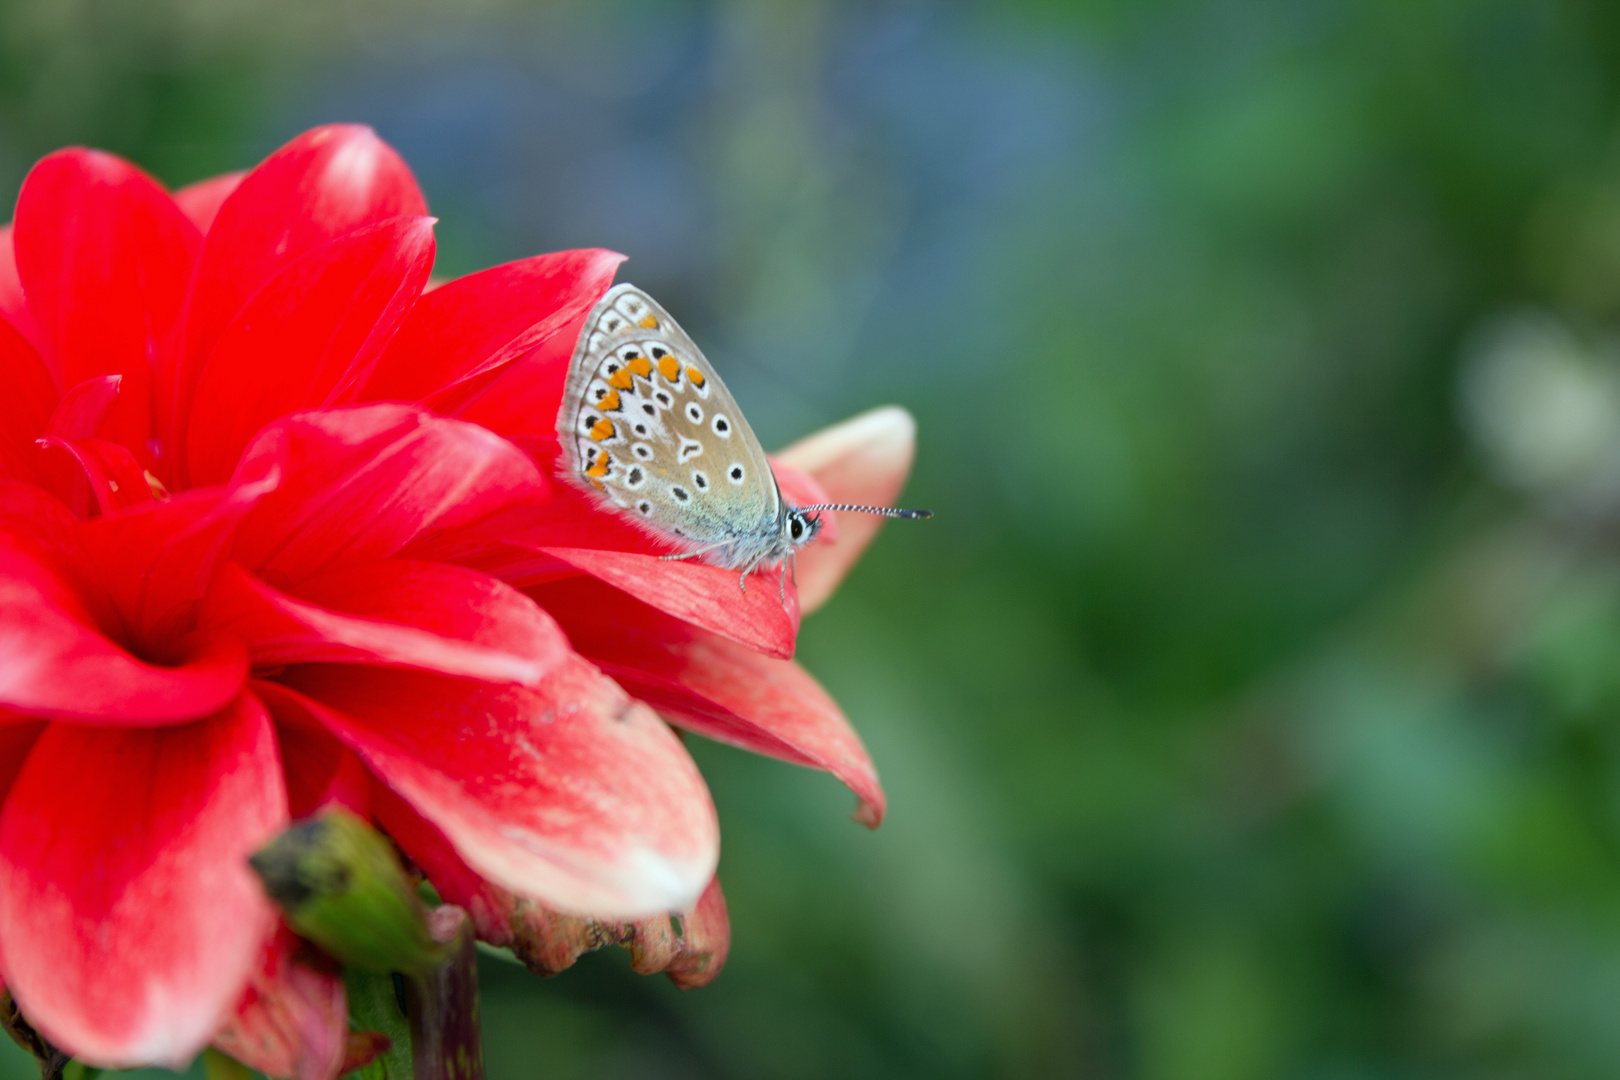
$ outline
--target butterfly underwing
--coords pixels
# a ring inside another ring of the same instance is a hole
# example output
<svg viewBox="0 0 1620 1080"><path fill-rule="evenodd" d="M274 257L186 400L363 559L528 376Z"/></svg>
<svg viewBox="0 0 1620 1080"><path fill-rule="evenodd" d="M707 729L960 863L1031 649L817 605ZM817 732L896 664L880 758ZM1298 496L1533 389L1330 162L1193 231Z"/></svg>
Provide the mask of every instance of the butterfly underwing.
<svg viewBox="0 0 1620 1080"><path fill-rule="evenodd" d="M557 421L563 475L650 533L684 550L676 558L698 557L713 565L746 573L761 565L775 565L815 538L820 526L818 510L845 509L908 517L927 517L927 512L836 505L792 507L785 502L764 450L721 379L692 340L657 302L636 286L624 282L609 290L588 315L572 357Z"/></svg>

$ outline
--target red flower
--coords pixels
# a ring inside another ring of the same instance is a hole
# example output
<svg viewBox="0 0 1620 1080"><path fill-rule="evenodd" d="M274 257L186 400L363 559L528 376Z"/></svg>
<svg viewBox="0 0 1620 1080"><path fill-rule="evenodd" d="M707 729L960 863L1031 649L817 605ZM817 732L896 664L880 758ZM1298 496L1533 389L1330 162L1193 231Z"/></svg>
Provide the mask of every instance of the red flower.
<svg viewBox="0 0 1620 1080"><path fill-rule="evenodd" d="M773 577L741 596L731 572L658 558L647 538L550 479L561 374L586 311L610 284L620 256L597 250L535 256L423 292L433 257L432 219L406 166L367 129L331 126L302 135L252 170L170 194L129 163L79 148L48 156L26 178L0 261L0 515L0 973L29 1021L57 1045L98 1065L181 1064L210 1039L272 1075L334 1076L342 1055L342 985L296 959L244 858L290 819L337 802L381 824L489 939L552 971L606 940L630 944L640 968L701 984L719 971L727 941L714 811L697 769L660 717L715 738L834 772L858 793L869 825L881 819L883 797L867 755L833 702L791 659L801 595L780 604ZM780 460L782 486L805 498L892 499L910 463L910 418L886 409L806 441ZM872 533L858 518L799 560L804 602L820 602ZM672 938L660 913L685 910L685 932Z"/></svg>

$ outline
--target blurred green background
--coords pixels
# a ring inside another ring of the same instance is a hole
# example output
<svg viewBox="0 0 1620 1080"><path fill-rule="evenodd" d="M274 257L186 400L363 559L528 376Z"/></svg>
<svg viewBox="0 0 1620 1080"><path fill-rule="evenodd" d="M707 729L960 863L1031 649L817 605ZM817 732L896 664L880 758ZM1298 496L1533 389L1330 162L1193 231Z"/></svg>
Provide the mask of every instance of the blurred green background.
<svg viewBox="0 0 1620 1080"><path fill-rule="evenodd" d="M608 245L632 256L623 273L675 310L723 372L771 446L881 402L905 403L920 419L920 460L907 501L936 509L933 523L891 527L835 600L804 626L800 656L847 708L885 776L892 816L875 835L848 821L851 798L830 778L693 740L722 815L734 951L716 985L683 995L609 951L548 982L491 960L486 973L487 1054L492 1078L1082 1077L1200 1080L1620 1077L1620 129L1620 9L1603 0L1147 0L950 4L921 0L534 4L473 0L0 0L0 187L11 194L37 155L72 141L121 151L174 185L248 164L306 126L336 120L370 122L408 157L439 217L441 276L570 245Z"/></svg>

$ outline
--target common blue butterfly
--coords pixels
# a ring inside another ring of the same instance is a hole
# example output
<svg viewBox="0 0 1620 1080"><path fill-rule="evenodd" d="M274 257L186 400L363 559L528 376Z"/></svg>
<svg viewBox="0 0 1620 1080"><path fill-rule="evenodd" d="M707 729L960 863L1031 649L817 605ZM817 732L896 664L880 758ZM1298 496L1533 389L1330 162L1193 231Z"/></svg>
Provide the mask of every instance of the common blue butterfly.
<svg viewBox="0 0 1620 1080"><path fill-rule="evenodd" d="M655 536L688 549L668 559L700 558L715 566L739 571L741 588L755 567L783 564L783 592L788 561L819 534L822 510L849 511L904 518L928 518L930 511L834 504L790 506L783 497L765 452L721 379L694 343L664 309L639 288L625 282L610 289L589 313L572 357L557 420L565 476Z"/></svg>

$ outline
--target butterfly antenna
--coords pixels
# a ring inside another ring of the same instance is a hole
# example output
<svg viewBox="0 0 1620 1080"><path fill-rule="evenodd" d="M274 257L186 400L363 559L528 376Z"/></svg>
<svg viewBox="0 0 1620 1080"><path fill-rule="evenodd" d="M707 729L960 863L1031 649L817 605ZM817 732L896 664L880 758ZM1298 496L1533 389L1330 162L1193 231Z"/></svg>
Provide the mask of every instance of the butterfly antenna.
<svg viewBox="0 0 1620 1080"><path fill-rule="evenodd" d="M856 512L873 514L885 517L909 519L927 519L933 516L931 511L923 509L910 509L843 504L816 504L794 508L801 512L820 511Z"/></svg>

